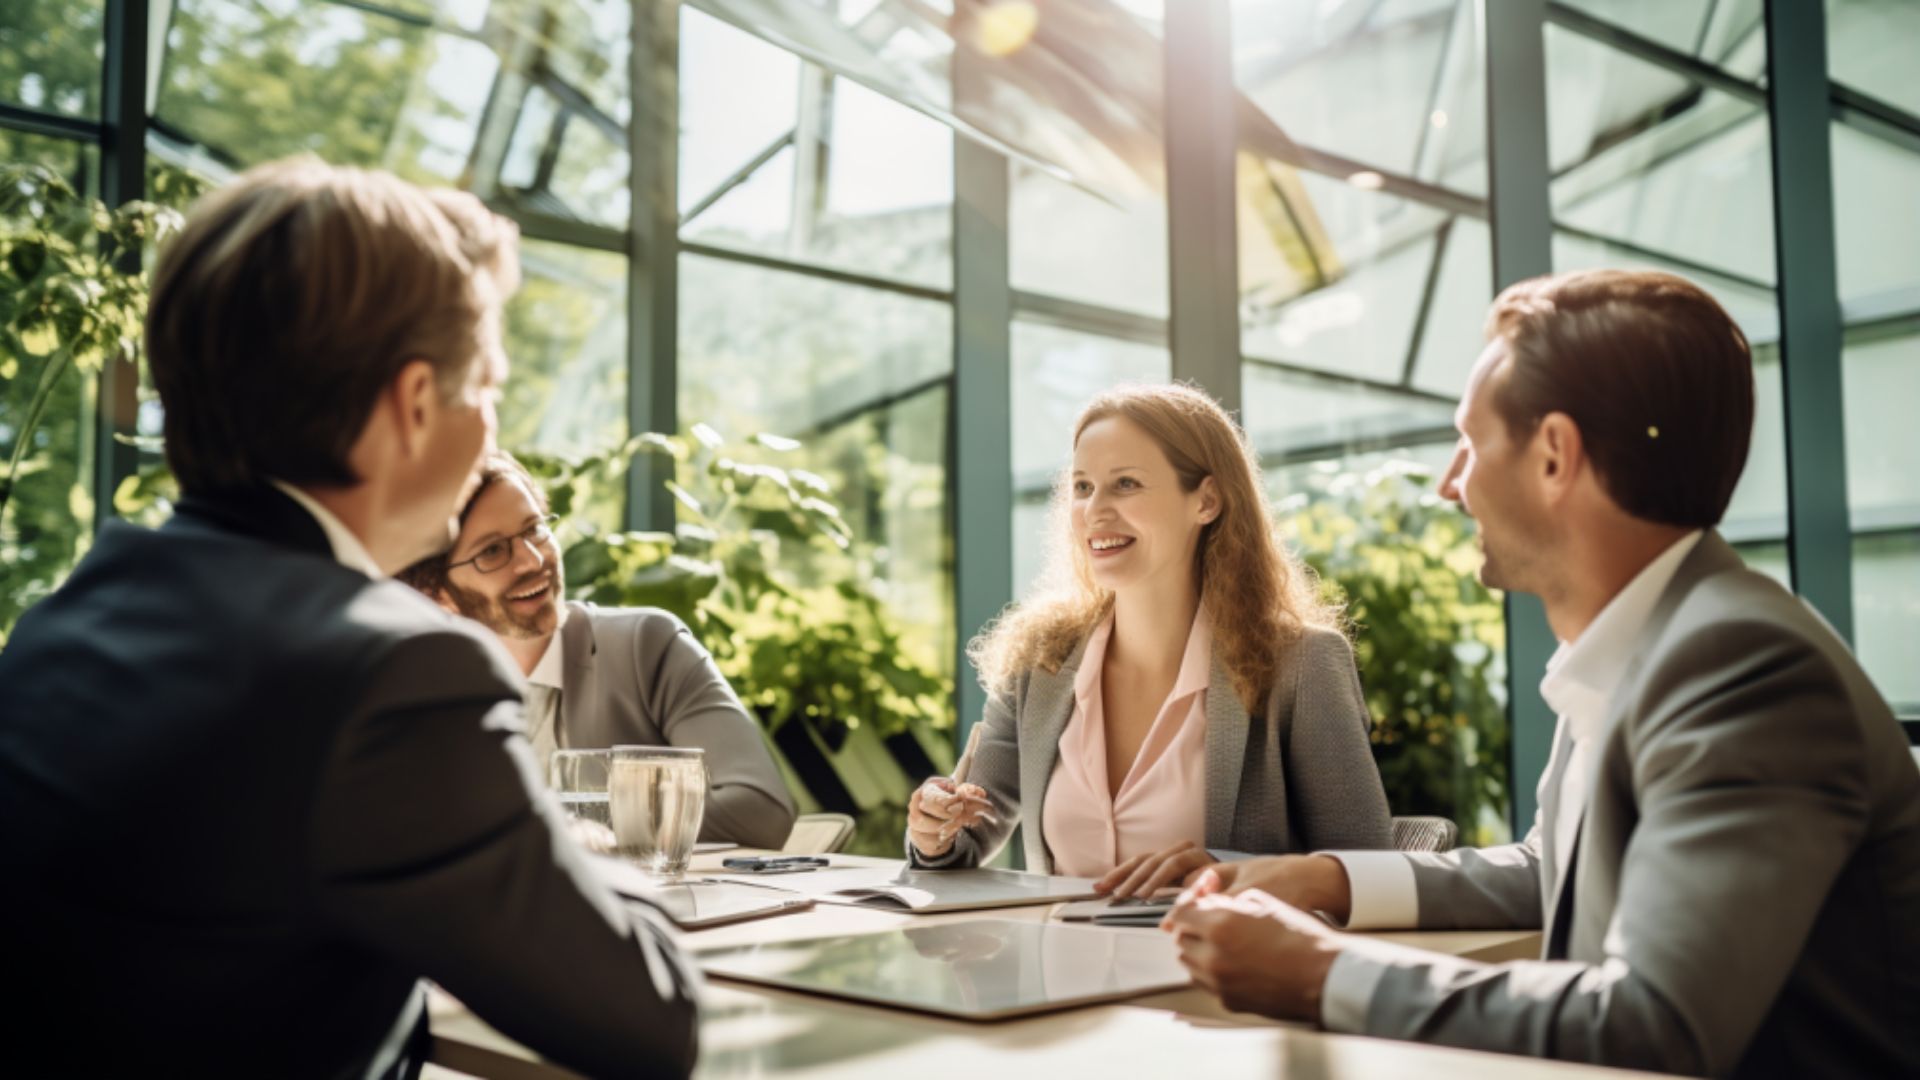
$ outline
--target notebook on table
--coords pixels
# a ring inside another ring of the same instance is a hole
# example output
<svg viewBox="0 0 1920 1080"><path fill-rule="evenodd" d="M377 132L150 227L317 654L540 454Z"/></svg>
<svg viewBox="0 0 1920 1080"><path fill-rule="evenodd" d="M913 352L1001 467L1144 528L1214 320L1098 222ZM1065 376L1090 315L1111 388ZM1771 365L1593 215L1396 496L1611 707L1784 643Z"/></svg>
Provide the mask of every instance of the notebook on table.
<svg viewBox="0 0 1920 1080"><path fill-rule="evenodd" d="M920 913L986 909L1045 904L1096 897L1092 879L1059 877L994 869L926 870L890 867L846 866L782 875L777 880L779 888L801 893L819 902ZM752 884L752 875L718 874L713 879Z"/></svg>
<svg viewBox="0 0 1920 1080"><path fill-rule="evenodd" d="M812 909L814 900L794 892L769 886L705 879L685 879L675 882L664 882L651 877L631 865L612 858L594 857L595 869L616 893L648 902L658 908L682 929L692 930Z"/></svg>
<svg viewBox="0 0 1920 1080"><path fill-rule="evenodd" d="M1169 935L1125 933L1091 926L981 919L903 928L889 931L714 948L696 952L696 961L709 976L972 1020L994 1020L1129 998L1187 986L1190 980Z"/></svg>

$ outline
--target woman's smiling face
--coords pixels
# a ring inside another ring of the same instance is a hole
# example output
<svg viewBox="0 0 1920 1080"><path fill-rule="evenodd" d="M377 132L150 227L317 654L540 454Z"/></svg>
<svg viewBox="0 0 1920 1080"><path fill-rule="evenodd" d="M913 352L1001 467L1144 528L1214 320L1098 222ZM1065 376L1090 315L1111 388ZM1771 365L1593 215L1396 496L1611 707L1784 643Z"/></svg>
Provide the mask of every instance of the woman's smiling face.
<svg viewBox="0 0 1920 1080"><path fill-rule="evenodd" d="M1074 449L1071 480L1070 520L1075 540L1086 553L1097 585L1116 591L1163 579L1166 574L1191 574L1200 531L1216 515L1210 477L1192 492L1182 490L1179 475L1161 447L1144 429L1125 417L1108 416L1085 426Z"/></svg>

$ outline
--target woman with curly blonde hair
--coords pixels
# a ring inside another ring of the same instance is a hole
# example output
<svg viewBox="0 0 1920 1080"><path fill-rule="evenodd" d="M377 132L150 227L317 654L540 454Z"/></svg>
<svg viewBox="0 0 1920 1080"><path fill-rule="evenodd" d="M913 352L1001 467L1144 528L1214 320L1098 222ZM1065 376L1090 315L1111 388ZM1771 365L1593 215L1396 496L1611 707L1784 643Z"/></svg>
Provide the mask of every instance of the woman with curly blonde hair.
<svg viewBox="0 0 1920 1080"><path fill-rule="evenodd" d="M970 654L990 694L966 784L932 777L910 799L907 854L916 867L977 866L997 852L1026 812L1025 850L1028 869L1099 879L1098 889L1124 898L1187 882L1216 860L1317 849L1390 847L1389 808L1368 744L1371 723L1339 613L1318 598L1311 572L1276 539L1255 453L1222 409L1207 394L1182 384L1116 388L1090 402L1074 426L1072 465L1057 488L1049 571L1035 594L1010 609L971 644Z"/></svg>

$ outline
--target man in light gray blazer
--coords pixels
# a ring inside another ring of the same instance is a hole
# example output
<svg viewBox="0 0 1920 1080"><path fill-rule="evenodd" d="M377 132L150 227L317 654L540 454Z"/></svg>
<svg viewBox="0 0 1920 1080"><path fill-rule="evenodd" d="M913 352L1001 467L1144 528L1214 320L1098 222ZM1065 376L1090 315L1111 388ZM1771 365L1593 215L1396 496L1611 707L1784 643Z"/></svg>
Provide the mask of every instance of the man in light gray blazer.
<svg viewBox="0 0 1920 1080"><path fill-rule="evenodd" d="M1442 489L1479 520L1486 584L1539 594L1561 645L1541 689L1561 716L1533 830L1520 844L1439 854L1329 853L1226 866L1197 884L1168 922L1195 977L1234 1008L1319 1021L1336 1030L1615 1065L1715 1076L1920 1075L1920 777L1892 714L1844 644L1812 609L1742 561L1715 531L1746 457L1754 405L1750 354L1736 326L1704 292L1669 274L1592 271L1520 283L1496 300L1484 352L1457 415L1462 440ZM1545 927L1542 959L1491 966L1337 933L1299 909L1318 910L1354 929Z"/></svg>
<svg viewBox="0 0 1920 1080"><path fill-rule="evenodd" d="M402 580L494 632L525 674L528 732L543 773L555 749L639 745L689 747L703 749L710 781L700 838L778 850L786 841L796 815L795 806L758 726L688 627L670 612L649 608L604 608L581 602L561 602L565 580L544 491L512 456L495 450L483 460L478 486L461 511L458 538L449 554L417 563L402 574Z"/></svg>

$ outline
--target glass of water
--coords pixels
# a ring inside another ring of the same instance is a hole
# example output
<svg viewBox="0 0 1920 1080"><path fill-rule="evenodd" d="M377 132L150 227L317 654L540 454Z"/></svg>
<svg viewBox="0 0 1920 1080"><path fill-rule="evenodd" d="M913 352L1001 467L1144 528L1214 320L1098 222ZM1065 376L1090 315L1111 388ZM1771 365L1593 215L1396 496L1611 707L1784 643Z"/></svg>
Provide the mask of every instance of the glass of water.
<svg viewBox="0 0 1920 1080"><path fill-rule="evenodd" d="M688 867L703 817L708 776L702 749L641 746L615 746L608 780L611 818L617 854L638 864L645 871L667 879L679 878Z"/></svg>
<svg viewBox="0 0 1920 1080"><path fill-rule="evenodd" d="M611 829L609 803L609 780L612 751L608 749L560 749L553 752L549 764L549 785L569 817L592 822Z"/></svg>

